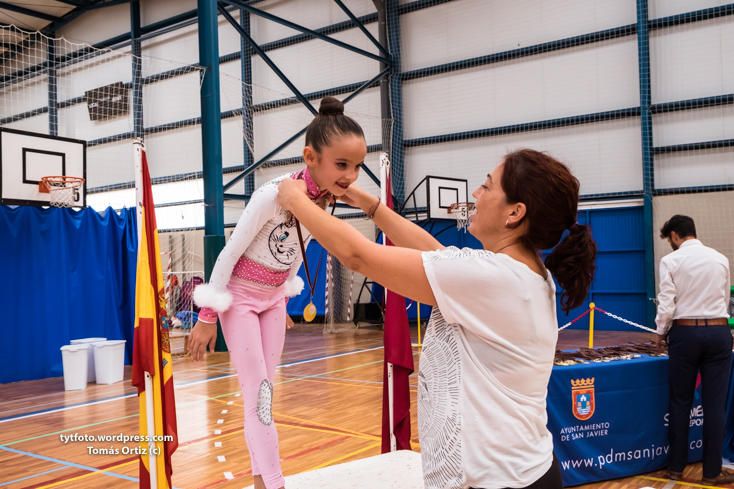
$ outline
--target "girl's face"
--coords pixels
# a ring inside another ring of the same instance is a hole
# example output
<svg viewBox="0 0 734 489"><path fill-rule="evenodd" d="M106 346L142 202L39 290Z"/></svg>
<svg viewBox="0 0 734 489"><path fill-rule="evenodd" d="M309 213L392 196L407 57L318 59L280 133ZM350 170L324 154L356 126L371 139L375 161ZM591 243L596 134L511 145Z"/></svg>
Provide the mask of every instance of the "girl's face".
<svg viewBox="0 0 734 489"><path fill-rule="evenodd" d="M366 141L360 136L349 134L341 136L337 136L333 138L329 145L322 148L319 154L310 146L304 147L304 159L315 182L323 190L327 190L337 197L344 195L348 187L357 180L367 152Z"/></svg>

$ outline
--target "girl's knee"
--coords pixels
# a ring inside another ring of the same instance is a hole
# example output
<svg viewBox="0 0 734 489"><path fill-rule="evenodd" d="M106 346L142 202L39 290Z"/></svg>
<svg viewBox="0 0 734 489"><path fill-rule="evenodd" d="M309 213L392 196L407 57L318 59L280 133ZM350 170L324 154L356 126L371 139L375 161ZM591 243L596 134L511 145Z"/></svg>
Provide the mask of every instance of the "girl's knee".
<svg viewBox="0 0 734 489"><path fill-rule="evenodd" d="M260 384L258 391L257 402L257 414L258 420L264 425L269 426L273 423L272 412L273 384L267 379L263 379Z"/></svg>

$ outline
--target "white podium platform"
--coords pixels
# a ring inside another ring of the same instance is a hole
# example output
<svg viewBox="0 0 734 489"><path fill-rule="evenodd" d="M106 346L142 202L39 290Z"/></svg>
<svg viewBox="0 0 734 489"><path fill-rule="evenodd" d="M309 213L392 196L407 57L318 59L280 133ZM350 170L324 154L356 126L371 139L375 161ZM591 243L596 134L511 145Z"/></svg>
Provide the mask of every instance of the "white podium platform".
<svg viewBox="0 0 734 489"><path fill-rule="evenodd" d="M424 489L420 454L409 450L398 451L335 465L286 477L285 489L342 489L346 487L353 489ZM246 489L252 489L252 485Z"/></svg>

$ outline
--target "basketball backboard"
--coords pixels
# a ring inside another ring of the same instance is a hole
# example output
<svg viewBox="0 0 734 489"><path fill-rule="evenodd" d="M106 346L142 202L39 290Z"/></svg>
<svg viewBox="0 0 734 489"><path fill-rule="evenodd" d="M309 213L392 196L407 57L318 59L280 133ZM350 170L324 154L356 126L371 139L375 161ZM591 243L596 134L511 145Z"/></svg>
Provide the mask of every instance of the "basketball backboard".
<svg viewBox="0 0 734 489"><path fill-rule="evenodd" d="M426 176L428 219L457 220L457 215L448 212L449 208L452 204L460 203L468 201L468 183L466 179L462 179L446 177Z"/></svg>
<svg viewBox="0 0 734 489"><path fill-rule="evenodd" d="M50 194L39 191L39 182L43 176L73 176L86 178L86 141L51 136L12 129L0 128L0 203L11 205L32 205L49 206ZM78 198L72 207L86 207L86 183L79 189Z"/></svg>

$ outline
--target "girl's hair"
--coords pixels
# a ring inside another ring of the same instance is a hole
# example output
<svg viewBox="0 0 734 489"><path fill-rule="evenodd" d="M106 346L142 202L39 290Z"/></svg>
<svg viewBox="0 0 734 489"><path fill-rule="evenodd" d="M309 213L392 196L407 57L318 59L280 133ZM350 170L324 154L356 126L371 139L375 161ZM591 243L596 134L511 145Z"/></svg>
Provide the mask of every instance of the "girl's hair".
<svg viewBox="0 0 734 489"><path fill-rule="evenodd" d="M523 202L527 208L525 218L528 222L528 232L521 238L526 245L537 250L554 248L545 260L545 265L555 277L564 290L561 299L562 308L566 313L582 304L592 281L595 269L596 245L592 238L589 226L576 223L579 194L579 181L564 164L546 154L528 149L521 149L505 156L501 185L509 203ZM561 240L567 230L567 235Z"/></svg>
<svg viewBox="0 0 734 489"><path fill-rule="evenodd" d="M335 136L354 135L364 138L364 132L358 123L348 116L344 115L344 104L339 100L334 97L328 96L322 99L319 108L319 112L312 121L307 128L305 144L311 146L316 152L320 152L322 148L329 145Z"/></svg>

